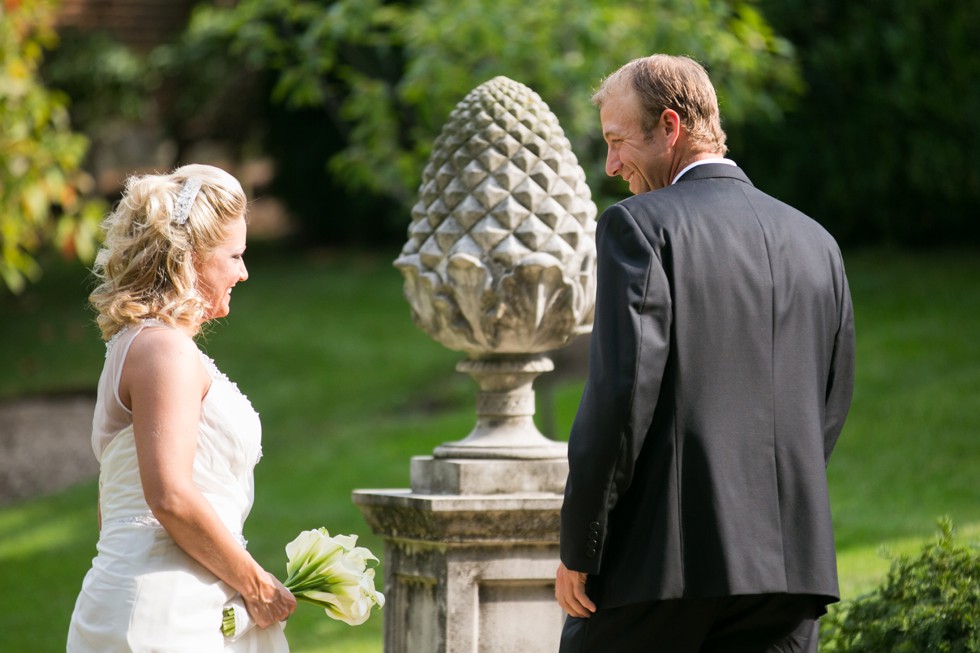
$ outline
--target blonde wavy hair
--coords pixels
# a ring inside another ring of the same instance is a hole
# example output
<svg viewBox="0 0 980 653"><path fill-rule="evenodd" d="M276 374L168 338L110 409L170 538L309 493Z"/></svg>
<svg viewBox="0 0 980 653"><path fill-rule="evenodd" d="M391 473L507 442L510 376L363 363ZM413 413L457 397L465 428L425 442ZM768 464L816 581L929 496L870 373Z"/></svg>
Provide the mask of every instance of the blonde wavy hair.
<svg viewBox="0 0 980 653"><path fill-rule="evenodd" d="M128 178L122 198L103 222L105 238L95 260L93 273L99 283L89 297L90 304L98 313L97 320L103 339L107 340L126 326L144 319L153 318L196 335L208 307L206 301L197 288L197 266L206 261L226 236L229 224L246 215L247 199L239 182L227 172L213 166L195 164L181 167L166 175L141 175ZM190 206L186 221L178 224L174 216L178 195L187 180L193 178L202 183Z"/></svg>
<svg viewBox="0 0 980 653"><path fill-rule="evenodd" d="M639 100L643 113L643 131L649 136L658 123L664 110L671 109L678 113L695 152L709 152L724 155L728 151L726 135L721 126L720 114L716 92L704 67L690 57L657 54L632 60L604 79L599 89L592 97L593 104L601 109L604 101L614 90L623 87L632 89Z"/></svg>

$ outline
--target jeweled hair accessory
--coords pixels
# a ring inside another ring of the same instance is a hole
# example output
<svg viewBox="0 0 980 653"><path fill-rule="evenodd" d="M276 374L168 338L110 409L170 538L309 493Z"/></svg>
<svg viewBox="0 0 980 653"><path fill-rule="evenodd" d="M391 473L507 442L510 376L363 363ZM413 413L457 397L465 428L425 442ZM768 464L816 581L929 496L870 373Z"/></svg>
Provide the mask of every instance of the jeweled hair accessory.
<svg viewBox="0 0 980 653"><path fill-rule="evenodd" d="M191 207L202 185L202 180L198 178L188 178L184 182L178 194L175 205L173 219L174 223L181 225L185 224L188 220Z"/></svg>

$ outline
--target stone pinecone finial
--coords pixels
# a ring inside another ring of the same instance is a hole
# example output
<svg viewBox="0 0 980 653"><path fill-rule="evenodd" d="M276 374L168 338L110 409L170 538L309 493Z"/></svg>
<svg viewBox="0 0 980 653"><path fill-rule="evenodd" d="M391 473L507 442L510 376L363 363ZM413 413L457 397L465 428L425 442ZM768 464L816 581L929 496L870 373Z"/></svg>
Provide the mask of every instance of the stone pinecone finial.
<svg viewBox="0 0 980 653"><path fill-rule="evenodd" d="M595 208L584 174L555 115L533 90L501 75L475 88L451 111L425 168L406 243L395 265L405 277L405 293L418 326L444 346L474 355L536 353L560 347L591 327L595 290Z"/></svg>

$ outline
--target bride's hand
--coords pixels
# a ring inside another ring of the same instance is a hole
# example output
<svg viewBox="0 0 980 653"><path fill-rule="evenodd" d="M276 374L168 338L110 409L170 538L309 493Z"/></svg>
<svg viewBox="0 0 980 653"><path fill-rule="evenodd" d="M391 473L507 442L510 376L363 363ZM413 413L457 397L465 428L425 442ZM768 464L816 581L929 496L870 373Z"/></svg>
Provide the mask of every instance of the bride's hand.
<svg viewBox="0 0 980 653"><path fill-rule="evenodd" d="M286 620L296 607L296 599L273 575L267 573L268 581L261 584L255 596L243 596L246 609L257 626L261 628L266 628L276 623Z"/></svg>

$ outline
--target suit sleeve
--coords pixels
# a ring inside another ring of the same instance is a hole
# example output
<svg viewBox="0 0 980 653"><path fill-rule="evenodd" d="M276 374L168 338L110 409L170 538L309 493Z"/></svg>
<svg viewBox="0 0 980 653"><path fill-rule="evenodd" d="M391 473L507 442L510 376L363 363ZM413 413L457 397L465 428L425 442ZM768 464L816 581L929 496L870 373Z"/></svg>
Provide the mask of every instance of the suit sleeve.
<svg viewBox="0 0 980 653"><path fill-rule="evenodd" d="M590 350L589 374L569 439L569 472L561 515L561 559L568 569L594 574L599 573L609 514L631 483L635 464L650 428L669 350L671 307L669 288L659 254L658 238L648 238L625 207L616 204L603 213L597 227L597 301Z"/></svg>
<svg viewBox="0 0 980 653"><path fill-rule="evenodd" d="M854 384L855 352L855 334L853 308L847 280L841 261L839 269L840 305L839 313L840 320L834 343L830 370L827 383L824 413L824 446L825 464L829 462L830 457L843 427L852 399Z"/></svg>

